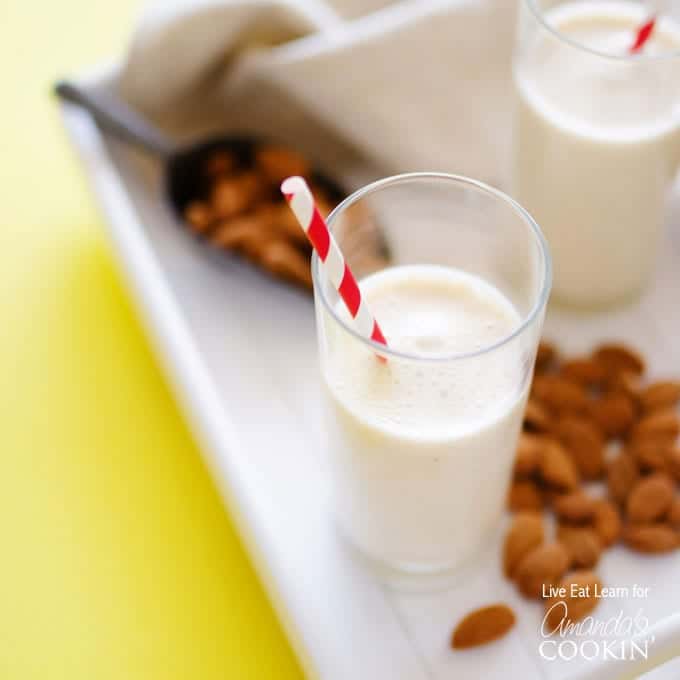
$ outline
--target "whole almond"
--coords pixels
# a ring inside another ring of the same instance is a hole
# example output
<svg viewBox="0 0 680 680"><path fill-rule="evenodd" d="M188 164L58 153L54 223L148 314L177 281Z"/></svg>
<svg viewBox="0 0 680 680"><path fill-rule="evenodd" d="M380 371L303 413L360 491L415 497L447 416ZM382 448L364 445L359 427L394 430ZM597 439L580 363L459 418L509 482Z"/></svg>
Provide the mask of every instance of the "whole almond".
<svg viewBox="0 0 680 680"><path fill-rule="evenodd" d="M542 509L543 505L543 500L541 492L536 484L530 480L519 480L512 483L510 487L507 499L507 507L511 512L528 511L537 511Z"/></svg>
<svg viewBox="0 0 680 680"><path fill-rule="evenodd" d="M595 566L599 560L602 549L602 544L596 532L592 529L584 527L575 527L562 525L558 528L557 539L565 547L569 556L570 563L570 567L583 568L589 568Z"/></svg>
<svg viewBox="0 0 680 680"><path fill-rule="evenodd" d="M559 442L550 439L542 450L539 468L539 473L543 481L548 485L559 491L566 492L575 489L579 482L579 474L575 463Z"/></svg>
<svg viewBox="0 0 680 680"><path fill-rule="evenodd" d="M552 428L552 417L543 405L536 398L529 398L524 415L524 429L530 432L543 433L549 432Z"/></svg>
<svg viewBox="0 0 680 680"><path fill-rule="evenodd" d="M524 432L520 434L515 461L514 472L515 477L521 478L530 476L538 470L540 462L541 450L545 443L545 438Z"/></svg>
<svg viewBox="0 0 680 680"><path fill-rule="evenodd" d="M580 414L588 414L590 407L590 400L584 386L558 375L547 374L536 376L532 386L532 397L535 398L551 412L557 414L571 413Z"/></svg>
<svg viewBox="0 0 680 680"><path fill-rule="evenodd" d="M512 577L517 566L525 556L535 548L542 544L544 539L544 528L541 514L522 512L515 516L506 536L503 547L503 564L504 574L508 577Z"/></svg>
<svg viewBox="0 0 680 680"><path fill-rule="evenodd" d="M623 534L623 540L627 546L639 552L648 553L660 553L674 550L680 546L680 536L677 531L667 524L642 524L638 525L632 524L625 528Z"/></svg>
<svg viewBox="0 0 680 680"><path fill-rule="evenodd" d="M610 373L629 372L638 375L642 374L645 369L645 364L643 359L639 353L628 346L621 343L604 343L597 348L593 354L593 358L597 361Z"/></svg>
<svg viewBox="0 0 680 680"><path fill-rule="evenodd" d="M467 614L457 625L452 635L451 646L455 649L464 649L486 644L503 636L514 626L516 619L513 611L506 604L497 604L481 608Z"/></svg>
<svg viewBox="0 0 680 680"><path fill-rule="evenodd" d="M667 521L672 527L676 529L680 529L680 497L676 496L673 501L668 511L667 516Z"/></svg>
<svg viewBox="0 0 680 680"><path fill-rule="evenodd" d="M542 597L545 587L557 583L569 566L569 556L565 547L560 543L555 542L548 544L544 544L531 551L521 560L516 569L515 576L519 590L527 597L538 598Z"/></svg>
<svg viewBox="0 0 680 680"><path fill-rule="evenodd" d="M594 420L607 437L621 437L626 435L635 422L636 414L635 406L633 400L623 392L607 394L593 403L591 410L591 414Z"/></svg>
<svg viewBox="0 0 680 680"><path fill-rule="evenodd" d="M588 387L602 387L606 382L609 375L601 363L590 357L580 357L564 361L560 370L561 375L570 380Z"/></svg>
<svg viewBox="0 0 680 680"><path fill-rule="evenodd" d="M559 496L552 505L556 515L560 518L572 523L586 523L594 517L596 506L596 500L590 497L580 490Z"/></svg>
<svg viewBox="0 0 680 680"><path fill-rule="evenodd" d="M537 372L542 372L548 369L557 362L557 353L554 345L546 340L542 340L539 344L536 357L535 366Z"/></svg>
<svg viewBox="0 0 680 680"><path fill-rule="evenodd" d="M640 392L640 402L642 407L645 412L649 412L660 409L677 406L680 401L680 381L659 381L649 385Z"/></svg>
<svg viewBox="0 0 680 680"><path fill-rule="evenodd" d="M608 394L616 394L621 393L631 399L633 403L637 406L639 401L640 381L640 375L629 371L615 372L609 376L605 387Z"/></svg>
<svg viewBox="0 0 680 680"><path fill-rule="evenodd" d="M676 447L668 451L667 456L667 468L670 474L674 477L677 482L680 482L680 448Z"/></svg>
<svg viewBox="0 0 680 680"><path fill-rule="evenodd" d="M671 445L666 441L662 439L659 440L651 438L639 438L631 442L627 449L635 459L640 469L645 472L656 471L662 472L669 471L672 465L670 458L672 451Z"/></svg>
<svg viewBox="0 0 680 680"><path fill-rule="evenodd" d="M599 430L586 419L575 416L566 416L558 422L556 430L558 437L574 461L582 478L591 480L598 479L603 475L605 468L605 441Z"/></svg>
<svg viewBox="0 0 680 680"><path fill-rule="evenodd" d="M609 463L607 470L607 480L609 495L615 502L623 505L626 501L631 490L636 483L639 477L639 471L637 463L633 457L629 454L624 452L619 454L616 458Z"/></svg>
<svg viewBox="0 0 680 680"><path fill-rule="evenodd" d="M680 433L680 418L674 409L661 409L650 413L639 420L632 429L631 436L633 440L651 437L652 438L666 439L669 441L674 441Z"/></svg>
<svg viewBox="0 0 680 680"><path fill-rule="evenodd" d="M596 501L595 513L592 522L592 526L600 539L603 547L607 547L613 544L619 539L622 528L622 524L619 511L613 503L602 498L601 500Z"/></svg>
<svg viewBox="0 0 680 680"><path fill-rule="evenodd" d="M566 623L570 621L575 622L580 620L593 610L598 602L597 593L602 589L602 584L598 577L591 571L577 571L568 576L559 583L559 587L564 588L566 592L566 596L551 598L546 603L546 623L550 632L556 632L562 622Z"/></svg>
<svg viewBox="0 0 680 680"><path fill-rule="evenodd" d="M673 500L675 489L674 481L667 475L663 473L654 473L648 477L642 478L633 487L628 497L626 505L626 514L630 521L636 523L643 523L652 522L664 516L669 509Z"/></svg>

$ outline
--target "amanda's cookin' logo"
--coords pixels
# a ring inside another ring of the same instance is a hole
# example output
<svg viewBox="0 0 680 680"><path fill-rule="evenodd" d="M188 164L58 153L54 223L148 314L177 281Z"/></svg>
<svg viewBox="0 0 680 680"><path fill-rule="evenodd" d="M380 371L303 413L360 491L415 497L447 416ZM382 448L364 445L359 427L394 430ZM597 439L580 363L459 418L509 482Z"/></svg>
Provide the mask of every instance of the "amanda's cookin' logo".
<svg viewBox="0 0 680 680"><path fill-rule="evenodd" d="M655 637L649 631L649 621L640 608L633 615L627 614L622 610L615 615L605 618L589 615L576 622L569 619L567 603L559 598L546 612L541 625L541 641L538 648L541 657L549 661L558 660L568 661L576 658L609 660L626 660L647 659ZM646 597L649 589L636 586L632 588L616 588L616 593L604 591L588 594L598 598L614 597L626 599ZM570 599L568 593L564 599Z"/></svg>

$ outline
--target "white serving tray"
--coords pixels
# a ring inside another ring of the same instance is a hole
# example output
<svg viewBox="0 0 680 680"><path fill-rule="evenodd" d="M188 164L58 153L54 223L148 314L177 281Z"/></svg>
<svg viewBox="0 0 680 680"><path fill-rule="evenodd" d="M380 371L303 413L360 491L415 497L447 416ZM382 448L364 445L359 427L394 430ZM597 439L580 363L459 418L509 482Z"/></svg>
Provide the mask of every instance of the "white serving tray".
<svg viewBox="0 0 680 680"><path fill-rule="evenodd" d="M67 104L62 108L65 125L104 213L114 249L139 312L177 398L189 420L227 506L308 677L329 680L557 679L584 677L595 680L637 677L643 665L543 660L538 653L541 607L522 599L500 574L497 542L445 587L399 590L384 585L370 570L354 559L338 539L327 510L328 485L323 464L323 440L318 425L318 379L312 302L307 296L271 280L234 259L213 256L179 227L162 200L160 165L104 136L88 114ZM545 333L569 351L582 351L603 338L625 338L641 348L650 359L652 375L680 374L680 225L677 220L664 250L654 285L639 304L607 315L579 317L550 310ZM642 609L653 627L652 659L661 662L680 655L680 554L649 559L615 547L605 555L598 570L606 585L648 585L652 590L645 601L604 600L596 611L599 618ZM507 601L519 614L519 625L504 639L487 648L453 653L447 645L454 622L470 609L495 601ZM649 680L668 680L680 677L678 658L649 674ZM89 81L104 84L112 71ZM360 169L349 184L360 181Z"/></svg>

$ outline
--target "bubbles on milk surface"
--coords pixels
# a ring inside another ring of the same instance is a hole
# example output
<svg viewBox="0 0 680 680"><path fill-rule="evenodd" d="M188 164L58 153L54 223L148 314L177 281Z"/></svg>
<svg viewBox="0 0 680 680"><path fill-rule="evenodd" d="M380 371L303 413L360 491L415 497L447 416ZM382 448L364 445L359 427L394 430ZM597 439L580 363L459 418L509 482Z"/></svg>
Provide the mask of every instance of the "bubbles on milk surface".
<svg viewBox="0 0 680 680"><path fill-rule="evenodd" d="M373 353L355 342L347 342L333 374L328 376L330 389L349 410L378 425L413 430L415 436L451 431L490 416L496 404L516 394L520 383L519 362L511 347L503 347L476 357L448 360L434 360L464 354L472 354L498 342L513 332L521 322L516 309L497 289L477 277L458 270L431 265L411 265L390 268L361 281L362 292L373 314L379 322L391 349L430 361L389 360L385 363L377 361Z"/></svg>

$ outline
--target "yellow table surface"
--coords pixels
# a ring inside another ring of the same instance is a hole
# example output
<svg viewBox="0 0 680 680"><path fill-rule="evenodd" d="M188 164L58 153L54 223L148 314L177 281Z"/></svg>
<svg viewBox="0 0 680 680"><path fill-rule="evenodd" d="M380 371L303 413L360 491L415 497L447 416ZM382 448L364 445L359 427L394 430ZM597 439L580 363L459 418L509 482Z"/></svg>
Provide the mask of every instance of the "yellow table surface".
<svg viewBox="0 0 680 680"><path fill-rule="evenodd" d="M78 680L135 679L299 678L303 677L155 362L124 291L102 231L101 219L63 132L49 88L53 79L122 52L140 6L138 0L103 2L88 0L0 0L0 380L0 679L5 680L59 679Z"/></svg>

